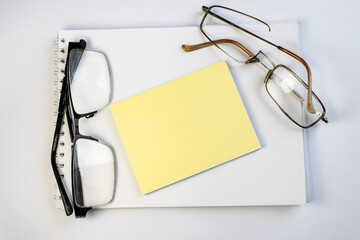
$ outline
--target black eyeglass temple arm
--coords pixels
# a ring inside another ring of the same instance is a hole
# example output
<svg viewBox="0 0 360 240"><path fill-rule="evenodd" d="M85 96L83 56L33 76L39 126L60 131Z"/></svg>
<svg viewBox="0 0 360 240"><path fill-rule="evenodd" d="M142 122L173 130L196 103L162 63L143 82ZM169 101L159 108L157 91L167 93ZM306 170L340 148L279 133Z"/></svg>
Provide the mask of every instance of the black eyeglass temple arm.
<svg viewBox="0 0 360 240"><path fill-rule="evenodd" d="M55 130L52 147L51 158L51 164L59 190L62 202L63 202L65 212L67 216L69 216L73 213L73 209L61 177L58 168L56 160L56 156L58 144L62 123L64 118L66 98L67 86L66 84L63 84L61 92L59 104L58 113Z"/></svg>
<svg viewBox="0 0 360 240"><path fill-rule="evenodd" d="M67 75L68 65L68 61L69 55L67 58L65 69L65 76L62 82L62 87L59 102L58 113L52 145L51 154L51 164L57 184L64 207L65 212L68 217L73 213L73 208L71 202L67 193L58 168L56 158L61 129L64 118L64 114L69 113L66 106L69 92L69 88L66 75ZM68 53L71 51L69 51L75 44L81 48L85 49L86 45L85 41L81 39L78 43L69 42L69 46ZM67 121L71 120L68 114L67 115ZM71 129L69 133L72 133Z"/></svg>

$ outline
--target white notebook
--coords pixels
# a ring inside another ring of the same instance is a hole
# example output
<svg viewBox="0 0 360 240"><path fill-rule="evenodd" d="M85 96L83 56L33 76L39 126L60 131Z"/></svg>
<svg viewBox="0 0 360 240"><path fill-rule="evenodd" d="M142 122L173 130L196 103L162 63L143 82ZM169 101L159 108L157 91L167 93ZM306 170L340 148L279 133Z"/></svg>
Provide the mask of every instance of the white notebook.
<svg viewBox="0 0 360 240"><path fill-rule="evenodd" d="M110 30L81 30L59 31L58 39L65 39L65 43L59 41L57 48L57 59L65 59L68 41L87 40L87 48L97 50L106 54L109 60L113 83L113 94L111 103L115 103L192 73L221 61L226 60L241 97L260 142L261 149L146 195L142 194L115 123L110 108L105 109L94 117L81 122L81 133L96 137L114 148L116 156L116 168L117 174L115 196L111 203L99 208L162 207L222 206L293 205L306 203L303 132L280 112L265 91L264 83L265 71L256 64L246 65L233 61L215 47L211 47L185 54L181 47L182 44L196 44L206 41L197 27L128 29ZM285 64L299 71L298 63L273 47L225 26L214 26L214 31L228 33L229 38L239 41L255 53L261 49L276 62ZM298 53L298 28L297 23L271 24L272 31L267 33L263 26L249 24L248 29L256 32L268 39ZM65 166L59 170L64 174L64 180L69 193L71 181L70 172L70 143L66 125L63 127L64 134L59 142L65 144L58 149L58 163ZM61 85L63 63L57 61L56 96ZM57 199L57 207L62 208L62 202Z"/></svg>

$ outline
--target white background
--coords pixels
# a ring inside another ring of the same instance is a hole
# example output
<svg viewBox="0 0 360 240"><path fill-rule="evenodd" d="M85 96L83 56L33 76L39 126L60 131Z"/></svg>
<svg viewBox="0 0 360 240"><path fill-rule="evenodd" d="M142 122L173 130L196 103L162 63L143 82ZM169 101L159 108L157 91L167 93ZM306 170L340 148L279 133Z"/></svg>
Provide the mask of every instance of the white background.
<svg viewBox="0 0 360 240"><path fill-rule="evenodd" d="M0 111L0 136L1 156L0 179L1 200L0 209L0 239L278 239L360 239L360 145L358 141L360 137L360 94L359 60L360 50L360 19L359 14L360 4L356 1L314 1L307 0L292 2L283 0L261 1L254 0L232 1L164 1L159 0L145 1L104 0L100 1L20 1L0 0ZM326 125L321 123L305 132L305 149L307 168L309 203L303 206L261 207L165 208L102 210L89 212L87 219L74 219L55 209L52 197L53 174L50 165L50 151L53 134L53 101L53 41L59 29L96 29L150 27L198 26L202 15L200 6L214 4L225 5L259 17L268 22L299 21L301 54L312 68L314 90L326 106L330 123Z"/></svg>

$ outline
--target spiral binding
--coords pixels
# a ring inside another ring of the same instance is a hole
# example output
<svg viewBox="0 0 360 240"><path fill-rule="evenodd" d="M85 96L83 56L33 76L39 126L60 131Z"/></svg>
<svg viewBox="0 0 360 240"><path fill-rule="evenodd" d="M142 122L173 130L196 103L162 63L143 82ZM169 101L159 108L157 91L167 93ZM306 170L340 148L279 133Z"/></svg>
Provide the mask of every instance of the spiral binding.
<svg viewBox="0 0 360 240"><path fill-rule="evenodd" d="M55 77L54 82L54 91L53 89L54 99L53 103L54 109L53 113L54 117L54 128L56 125L56 120L58 113L59 100L61 92L62 84L62 80L64 76L65 72L66 47L66 40L63 38L58 38L54 40L55 49L54 50L54 63L55 67L54 72ZM65 152L65 139L64 123L63 121L62 131L61 129L58 148L58 152L56 156L56 160L57 164L60 174L61 178L64 178L64 174L63 171L66 167L66 163L64 162ZM59 209L63 209L63 205L61 199L60 193L56 183L54 179L54 193L53 198L56 202L56 207Z"/></svg>

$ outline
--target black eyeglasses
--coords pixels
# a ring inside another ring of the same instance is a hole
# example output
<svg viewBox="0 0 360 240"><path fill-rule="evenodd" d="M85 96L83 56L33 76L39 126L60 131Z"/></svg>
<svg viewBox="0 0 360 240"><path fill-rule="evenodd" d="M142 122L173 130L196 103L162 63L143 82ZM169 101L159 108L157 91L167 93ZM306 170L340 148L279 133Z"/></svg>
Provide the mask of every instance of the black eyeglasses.
<svg viewBox="0 0 360 240"><path fill-rule="evenodd" d="M200 29L202 33L210 42L193 45L182 45L183 49L188 52L211 46L215 46L235 61L247 64L254 63L258 63L268 71L264 81L266 90L271 98L285 115L293 122L297 125L303 128L308 128L314 125L321 120L328 122L325 116L326 111L324 106L320 100L312 90L312 79L310 67L303 59L296 54L261 37L234 23L233 21L239 19L239 15L249 17L266 25L270 32L270 26L262 20L249 15L223 6L216 5L208 7L204 6L202 8L205 14L200 24ZM232 30L240 30L262 41L267 43L300 62L305 68L307 72L307 83L300 78L297 74L288 67L282 64L278 65L273 62L270 58L260 51L255 55L241 43L231 39L226 35L220 36L219 32L214 31L215 27L205 24L215 19L228 24Z"/></svg>
<svg viewBox="0 0 360 240"><path fill-rule="evenodd" d="M75 208L75 217L85 217L87 212L95 206L107 204L113 199L115 186L115 158L114 153L110 146L103 143L94 137L82 135L79 129L79 123L82 118L90 118L110 102L111 94L111 81L109 67L107 59L103 53L86 49L86 43L83 39L78 42L70 42L68 48L68 53L59 104L58 114L52 148L51 160L52 166L66 214L70 216ZM60 175L56 161L57 150L61 128L65 113L69 128L70 137L72 142L72 185L73 207L72 205Z"/></svg>

